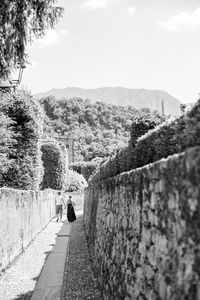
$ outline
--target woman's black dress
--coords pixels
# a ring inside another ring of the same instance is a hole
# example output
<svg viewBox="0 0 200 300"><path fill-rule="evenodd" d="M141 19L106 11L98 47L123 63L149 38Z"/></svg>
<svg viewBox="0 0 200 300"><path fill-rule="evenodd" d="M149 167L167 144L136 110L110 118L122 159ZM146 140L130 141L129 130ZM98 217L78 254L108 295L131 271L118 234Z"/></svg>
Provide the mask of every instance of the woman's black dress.
<svg viewBox="0 0 200 300"><path fill-rule="evenodd" d="M76 220L76 215L75 214L73 205L70 203L68 203L67 208L67 218L69 222L72 222Z"/></svg>

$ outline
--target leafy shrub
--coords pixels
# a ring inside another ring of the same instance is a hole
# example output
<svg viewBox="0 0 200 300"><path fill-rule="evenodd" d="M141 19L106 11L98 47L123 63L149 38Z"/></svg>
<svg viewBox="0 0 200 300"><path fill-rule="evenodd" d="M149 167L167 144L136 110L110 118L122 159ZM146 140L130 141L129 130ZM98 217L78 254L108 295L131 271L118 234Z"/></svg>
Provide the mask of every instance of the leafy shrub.
<svg viewBox="0 0 200 300"><path fill-rule="evenodd" d="M87 181L88 181L91 176L92 176L95 171L96 170L97 170L104 159L100 157L97 157L92 160L88 162L84 162L84 163L81 169L81 173Z"/></svg>
<svg viewBox="0 0 200 300"><path fill-rule="evenodd" d="M136 143L138 138L143 135L150 130L154 128L158 125L162 123L165 119L160 115L156 113L146 113L139 111L137 115L132 123L131 128L131 137L129 141L129 142L133 148L134 147Z"/></svg>
<svg viewBox="0 0 200 300"><path fill-rule="evenodd" d="M172 120L169 120L159 125L142 136L136 139L136 135L131 137L132 140L129 144L129 146L124 148L110 159L106 161L94 175L91 180L91 182L95 182L101 180L114 176L120 173L134 169L167 157L170 155L184 151L189 147L200 145L200 99L193 108L187 114ZM140 132L145 131L146 125L143 125Z"/></svg>
<svg viewBox="0 0 200 300"><path fill-rule="evenodd" d="M82 162L84 161L74 163L70 165L70 168L74 171L78 173L83 175L86 180L88 181L90 177L94 172L100 165L103 160L101 157L96 157L96 158L90 161Z"/></svg>
<svg viewBox="0 0 200 300"><path fill-rule="evenodd" d="M87 183L87 182L83 176L72 170L69 170L68 174L66 178L65 190L68 192L73 192L82 191L88 186Z"/></svg>
<svg viewBox="0 0 200 300"><path fill-rule="evenodd" d="M65 182L66 170L66 155L63 151L64 147L63 149L60 144L55 141L51 140L52 141L44 141L41 147L44 172L43 180L41 184L41 189L50 188L56 190L61 190L64 186Z"/></svg>
<svg viewBox="0 0 200 300"><path fill-rule="evenodd" d="M81 174L81 170L84 163L83 161L79 161L77 162L71 163L69 166L70 169L78 173L79 174Z"/></svg>
<svg viewBox="0 0 200 300"><path fill-rule="evenodd" d="M133 163L132 164L133 168L139 167L153 162L166 157L175 153L178 153L185 150L187 146L181 135L182 130L185 128L185 123L181 121L183 121L183 116L171 122L166 122L152 130L140 138L138 140L136 146L133 150L132 154L132 159Z"/></svg>
<svg viewBox="0 0 200 300"><path fill-rule="evenodd" d="M23 189L38 189L42 176L42 168L40 146L40 142L42 134L43 122L43 114L39 105L28 92L22 91L18 91L18 92L11 94L5 96L6 105L4 105L2 111L7 118L12 121L12 135L16 141L10 143L9 148L8 158L12 163L2 177L1 186Z"/></svg>
<svg viewBox="0 0 200 300"><path fill-rule="evenodd" d="M13 162L13 160L9 159L9 154L11 153L10 149L12 145L14 142L13 134L11 125L13 124L12 120L3 113L2 110L3 106L1 102L0 104L0 186L4 185L3 184L3 177L6 173Z"/></svg>

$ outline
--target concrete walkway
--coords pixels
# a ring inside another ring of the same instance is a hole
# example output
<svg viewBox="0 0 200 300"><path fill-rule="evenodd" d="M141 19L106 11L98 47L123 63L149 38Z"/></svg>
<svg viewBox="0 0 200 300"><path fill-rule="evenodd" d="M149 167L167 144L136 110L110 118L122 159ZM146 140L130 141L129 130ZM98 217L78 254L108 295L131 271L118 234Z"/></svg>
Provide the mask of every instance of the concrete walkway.
<svg viewBox="0 0 200 300"><path fill-rule="evenodd" d="M94 299L98 300L102 299L101 294L91 268L90 261L83 229L82 214L80 210L77 214L77 220L71 224L66 221L59 223L52 221L48 225L36 238L32 243L10 268L6 270L4 274L0 276L0 300L47 300Z"/></svg>
<svg viewBox="0 0 200 300"><path fill-rule="evenodd" d="M65 263L66 256L69 239L70 226L71 224L65 221L61 229L57 235L56 242L45 263L34 290L31 300L60 300L62 288Z"/></svg>
<svg viewBox="0 0 200 300"><path fill-rule="evenodd" d="M63 223L57 223L53 221L48 224L48 225L35 239L29 246L25 251L0 277L0 300L20 300L24 299L29 300L31 297L32 292L39 277L40 273L47 258L50 252L55 244L57 235L61 230Z"/></svg>

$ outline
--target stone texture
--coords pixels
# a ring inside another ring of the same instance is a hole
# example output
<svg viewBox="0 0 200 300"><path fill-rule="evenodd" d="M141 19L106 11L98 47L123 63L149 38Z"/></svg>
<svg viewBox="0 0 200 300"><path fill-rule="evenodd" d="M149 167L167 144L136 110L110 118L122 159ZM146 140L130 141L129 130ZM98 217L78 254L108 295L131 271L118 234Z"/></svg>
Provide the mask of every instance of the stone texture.
<svg viewBox="0 0 200 300"><path fill-rule="evenodd" d="M50 190L40 191L26 191L2 188L0 190L0 271L6 268L17 256L21 254L24 250L35 237L48 223L55 215L55 201L57 193L58 192Z"/></svg>
<svg viewBox="0 0 200 300"><path fill-rule="evenodd" d="M90 186L85 194L84 220L86 233L91 252L94 258L93 264L99 277L100 283L103 289L103 299L164 300L200 300L200 295L200 194L200 147L188 149L185 153L173 156L155 163L117 176Z"/></svg>

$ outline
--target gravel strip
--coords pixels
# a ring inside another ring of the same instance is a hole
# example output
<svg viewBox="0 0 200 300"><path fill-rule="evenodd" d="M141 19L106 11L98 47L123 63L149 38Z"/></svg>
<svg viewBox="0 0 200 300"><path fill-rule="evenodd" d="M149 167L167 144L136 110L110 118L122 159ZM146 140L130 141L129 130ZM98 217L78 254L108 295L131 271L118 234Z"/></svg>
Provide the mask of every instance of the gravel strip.
<svg viewBox="0 0 200 300"><path fill-rule="evenodd" d="M70 238L67 256L66 258L65 271L64 276L62 293L61 300L74 300L91 299L100 300L102 299L101 292L96 279L92 270L91 264L84 232L83 225L82 216L80 216L72 225L70 234Z"/></svg>

